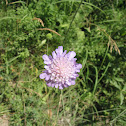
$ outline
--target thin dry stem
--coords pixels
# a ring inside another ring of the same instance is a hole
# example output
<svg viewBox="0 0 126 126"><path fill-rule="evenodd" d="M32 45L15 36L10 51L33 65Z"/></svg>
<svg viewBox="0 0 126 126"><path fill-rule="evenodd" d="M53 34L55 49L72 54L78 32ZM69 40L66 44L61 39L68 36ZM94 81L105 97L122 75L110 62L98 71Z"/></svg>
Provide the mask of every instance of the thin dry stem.
<svg viewBox="0 0 126 126"><path fill-rule="evenodd" d="M43 27L44 27L44 25L43 21L39 18L35 18L37 17L33 18L32 20L36 20L40 22Z"/></svg>
<svg viewBox="0 0 126 126"><path fill-rule="evenodd" d="M97 25L93 23L90 24L97 26L101 31L102 31L106 34L105 35L109 37L108 47L110 47L110 51L111 53L114 46L115 51L119 53L120 56L120 51L116 43L111 37L105 30L101 28Z"/></svg>
<svg viewBox="0 0 126 126"><path fill-rule="evenodd" d="M36 30L47 30L56 34L60 36L62 36L60 34L55 31L48 28L41 28Z"/></svg>
<svg viewBox="0 0 126 126"><path fill-rule="evenodd" d="M7 3L10 4L14 4L18 2L19 1L14 1L16 2Z"/></svg>
<svg viewBox="0 0 126 126"><path fill-rule="evenodd" d="M6 5L8 5L8 1L6 0Z"/></svg>

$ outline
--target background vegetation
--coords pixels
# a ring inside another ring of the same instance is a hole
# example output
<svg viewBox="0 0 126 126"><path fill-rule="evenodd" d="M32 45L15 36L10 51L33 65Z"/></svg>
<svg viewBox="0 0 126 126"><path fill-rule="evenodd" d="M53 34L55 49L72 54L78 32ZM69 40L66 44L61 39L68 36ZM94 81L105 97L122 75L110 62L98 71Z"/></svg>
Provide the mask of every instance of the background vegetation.
<svg viewBox="0 0 126 126"><path fill-rule="evenodd" d="M14 1L12 0L0 0L0 55L1 53L0 62L0 116L6 115L10 125L19 126L59 126L92 126L100 125L107 126L122 126L126 125L126 1L124 0L21 0ZM77 53L78 63L82 63L83 67L81 70L80 75L76 81L76 85L60 90L46 86L45 80L40 80L39 76L45 67L41 56L44 54L49 54L61 45L68 51L72 50Z"/></svg>

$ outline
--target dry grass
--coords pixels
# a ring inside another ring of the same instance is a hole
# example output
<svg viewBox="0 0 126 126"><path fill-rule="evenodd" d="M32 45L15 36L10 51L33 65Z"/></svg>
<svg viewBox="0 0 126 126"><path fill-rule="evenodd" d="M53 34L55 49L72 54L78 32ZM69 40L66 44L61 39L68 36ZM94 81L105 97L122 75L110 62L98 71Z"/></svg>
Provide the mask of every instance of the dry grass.
<svg viewBox="0 0 126 126"><path fill-rule="evenodd" d="M55 31L48 28L41 28L37 30L47 30L56 34L60 36L62 36L60 34Z"/></svg>
<svg viewBox="0 0 126 126"><path fill-rule="evenodd" d="M60 36L62 36L60 34L53 30L48 28L47 28L41 28L36 30L46 30L54 33ZM37 17L33 18L32 20L36 20L41 23L42 26L44 27L44 25L43 21L39 18L35 18Z"/></svg>
<svg viewBox="0 0 126 126"><path fill-rule="evenodd" d="M44 28L44 24L43 21L39 18L35 18L37 17L33 18L32 20L36 20L41 23L41 24Z"/></svg>
<svg viewBox="0 0 126 126"><path fill-rule="evenodd" d="M109 40L108 44L107 44L109 48L110 46L110 51L112 54L113 46L115 50L117 53L118 51L119 56L121 54L119 49L116 43L111 37L105 30L106 29L103 29L97 25L93 23L89 23L92 25L96 26L98 29L99 30L103 32L104 32L105 36L107 36Z"/></svg>

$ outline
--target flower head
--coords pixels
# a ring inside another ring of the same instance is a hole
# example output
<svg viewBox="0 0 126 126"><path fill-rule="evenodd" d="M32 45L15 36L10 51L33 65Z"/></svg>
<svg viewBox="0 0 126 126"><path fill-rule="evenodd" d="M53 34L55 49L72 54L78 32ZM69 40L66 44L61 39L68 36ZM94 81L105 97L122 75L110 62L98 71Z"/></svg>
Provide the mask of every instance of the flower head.
<svg viewBox="0 0 126 126"><path fill-rule="evenodd" d="M77 54L73 51L71 51L66 54L67 51L65 50L63 53L63 46L59 46L56 50L52 52L52 56L50 55L51 56L43 55L42 58L44 59L44 63L47 64L43 67L46 69L41 75L40 73L40 78L43 79L45 78L46 83L47 81L47 86L52 87L58 88L59 86L59 89L63 89L65 87L69 87L67 86L74 85L75 83L76 77L80 76L76 73L80 72L80 70L82 67L82 65L77 63L76 62L77 59L73 57L77 56L75 55Z"/></svg>

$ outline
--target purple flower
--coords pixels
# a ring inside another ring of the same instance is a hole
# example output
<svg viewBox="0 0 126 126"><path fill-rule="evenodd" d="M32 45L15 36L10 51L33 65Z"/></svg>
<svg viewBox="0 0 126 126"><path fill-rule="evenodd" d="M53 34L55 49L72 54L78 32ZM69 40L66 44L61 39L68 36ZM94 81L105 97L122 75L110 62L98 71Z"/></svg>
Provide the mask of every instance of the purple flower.
<svg viewBox="0 0 126 126"><path fill-rule="evenodd" d="M43 55L42 58L44 59L44 63L47 64L43 67L46 69L41 75L40 73L40 78L45 80L47 82L47 86L52 87L58 88L59 86L59 89L63 89L64 87L68 87L68 86L76 84L75 83L76 77L80 76L76 73L80 72L80 70L82 67L82 65L81 64L77 64L76 61L78 59L74 58L76 55L77 54L73 51L71 51L66 54L67 51L65 50L63 53L63 46L59 46L56 50L52 52L52 56L50 55L51 56Z"/></svg>

